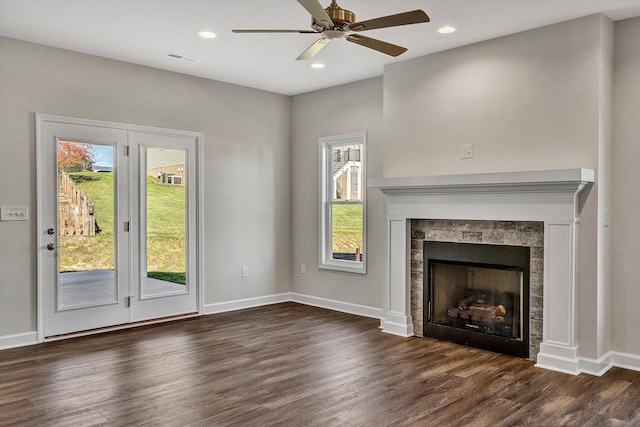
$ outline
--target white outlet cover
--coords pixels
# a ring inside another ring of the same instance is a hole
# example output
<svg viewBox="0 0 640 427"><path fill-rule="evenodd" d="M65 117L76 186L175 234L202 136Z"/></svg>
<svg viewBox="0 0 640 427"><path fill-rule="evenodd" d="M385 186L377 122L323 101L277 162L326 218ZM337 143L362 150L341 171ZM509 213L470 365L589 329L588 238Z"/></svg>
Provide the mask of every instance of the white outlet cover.
<svg viewBox="0 0 640 427"><path fill-rule="evenodd" d="M24 206L2 206L0 209L0 221L27 221L29 218L28 207Z"/></svg>
<svg viewBox="0 0 640 427"><path fill-rule="evenodd" d="M474 144L461 144L460 149L460 158L463 159L469 159L474 157Z"/></svg>

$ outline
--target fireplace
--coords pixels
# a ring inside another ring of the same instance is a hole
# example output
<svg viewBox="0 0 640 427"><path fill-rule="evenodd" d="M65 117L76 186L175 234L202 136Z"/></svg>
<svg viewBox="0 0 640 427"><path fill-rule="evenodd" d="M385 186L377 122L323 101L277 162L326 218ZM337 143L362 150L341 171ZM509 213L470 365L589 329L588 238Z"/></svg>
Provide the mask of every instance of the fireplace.
<svg viewBox="0 0 640 427"><path fill-rule="evenodd" d="M529 283L530 247L425 241L423 254L426 271L424 278L424 336L526 358L529 356Z"/></svg>
<svg viewBox="0 0 640 427"><path fill-rule="evenodd" d="M406 177L370 178L367 186L380 189L386 198L387 281L384 294L381 328L383 332L407 337L422 334L423 313L417 316L415 304L422 304L424 297L422 267L415 276L413 268L423 263L423 240L446 240L461 243L498 244L513 245L506 236L504 242L494 242L494 232L480 233L463 229L452 231L431 230L433 235L441 237L451 233L455 238L433 238L423 232L414 234L412 229L415 222L436 220L445 222L453 218L459 221L521 222L543 224L543 242L541 247L517 242L515 246L531 246L529 358L537 361L537 366L569 373L580 373L579 349L577 343L576 300L576 269L581 201L580 193L595 181L595 172L589 168L503 172ZM539 346L534 340L534 331L540 338ZM540 266L534 276L533 265ZM538 308L534 308L533 301L538 301Z"/></svg>

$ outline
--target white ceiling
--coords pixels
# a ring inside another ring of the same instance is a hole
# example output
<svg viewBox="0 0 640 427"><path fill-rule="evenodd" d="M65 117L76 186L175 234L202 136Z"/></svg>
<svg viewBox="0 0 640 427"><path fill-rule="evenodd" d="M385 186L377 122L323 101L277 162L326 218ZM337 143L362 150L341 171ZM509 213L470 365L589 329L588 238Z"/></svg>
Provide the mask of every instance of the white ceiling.
<svg viewBox="0 0 640 427"><path fill-rule="evenodd" d="M375 76L382 75L384 65L512 33L601 12L615 21L640 15L640 0L339 0L338 5L355 13L359 21L421 8L432 18L430 23L374 30L361 34L407 47L409 51L396 58L341 40L332 41L312 62L325 62L326 67L320 70L310 69L310 61L295 61L296 57L319 37L313 34L232 34L231 29L310 29L310 16L295 0L0 0L0 35L148 66L288 95L301 93ZM200 60L194 64L165 57L169 51ZM439 35L436 29L445 25L455 26L459 31L450 35ZM218 33L217 39L205 40L196 34L204 29ZM320 0L327 7L330 0Z"/></svg>

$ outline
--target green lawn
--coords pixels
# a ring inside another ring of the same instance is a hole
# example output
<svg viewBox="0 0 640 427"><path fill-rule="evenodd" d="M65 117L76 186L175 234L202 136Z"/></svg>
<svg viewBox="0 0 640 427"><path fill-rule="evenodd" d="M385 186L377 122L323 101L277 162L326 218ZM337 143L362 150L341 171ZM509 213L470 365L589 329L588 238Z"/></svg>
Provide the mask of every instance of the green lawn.
<svg viewBox="0 0 640 427"><path fill-rule="evenodd" d="M186 208L185 187L159 184L154 177L147 177L147 254L147 268L148 276L177 283L185 284L186 258ZM95 215L100 232L94 237L77 237L61 236L60 271L82 271L114 268L114 212L113 173L78 172L69 174L72 178L91 199L95 207ZM362 205L333 205L333 253L355 253L357 248L363 249L362 226Z"/></svg>
<svg viewBox="0 0 640 427"><path fill-rule="evenodd" d="M186 208L185 187L159 184L155 178L147 177L147 269L149 277L185 284L186 258ZM94 214L100 231L95 237L73 236L61 236L60 271L81 271L114 268L114 207L113 173L78 172L69 174L72 178L89 197L94 204Z"/></svg>
<svg viewBox="0 0 640 427"><path fill-rule="evenodd" d="M332 246L333 253L355 253L358 247L362 253L363 249L362 226L363 228L362 216L363 214L361 205L333 205L332 218L333 231Z"/></svg>

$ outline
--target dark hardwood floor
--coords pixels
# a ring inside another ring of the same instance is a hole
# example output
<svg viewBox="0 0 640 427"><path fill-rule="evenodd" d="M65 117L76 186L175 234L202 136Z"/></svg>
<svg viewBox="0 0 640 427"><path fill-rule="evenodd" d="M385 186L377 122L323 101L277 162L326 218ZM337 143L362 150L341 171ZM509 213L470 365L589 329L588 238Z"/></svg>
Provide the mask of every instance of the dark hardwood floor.
<svg viewBox="0 0 640 427"><path fill-rule="evenodd" d="M0 351L0 425L57 426L108 425L207 426L405 426L558 426L562 425L595 426L640 425L640 372L614 368L600 378L587 375L572 376L536 368L530 361L416 337L407 339L382 333L377 320L291 303L263 307Z"/></svg>

